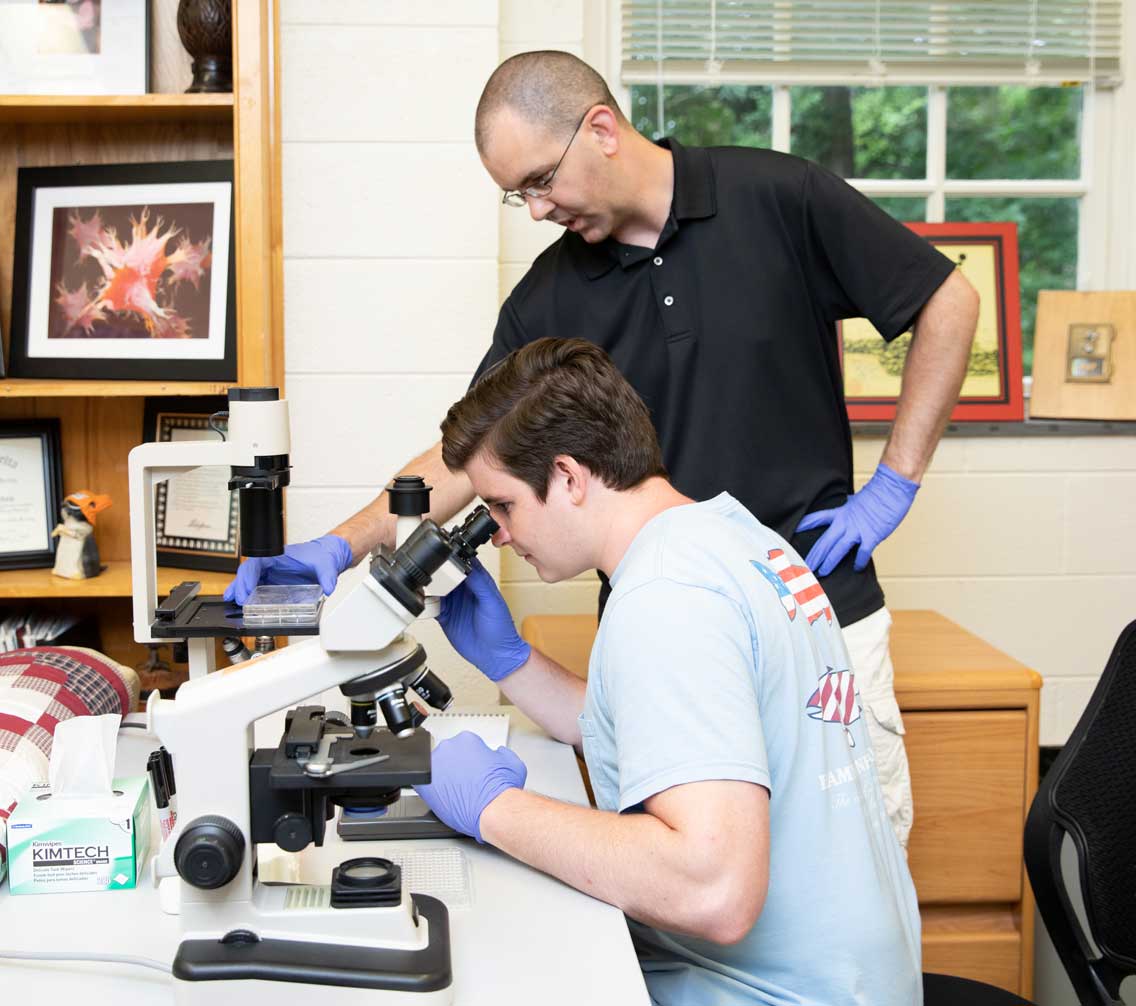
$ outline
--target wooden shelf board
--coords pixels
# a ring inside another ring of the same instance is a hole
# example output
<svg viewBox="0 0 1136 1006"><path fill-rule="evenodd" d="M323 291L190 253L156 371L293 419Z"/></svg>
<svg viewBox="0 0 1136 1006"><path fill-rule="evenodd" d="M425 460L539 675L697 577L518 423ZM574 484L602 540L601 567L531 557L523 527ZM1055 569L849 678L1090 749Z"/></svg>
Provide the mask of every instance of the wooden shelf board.
<svg viewBox="0 0 1136 1006"><path fill-rule="evenodd" d="M0 95L0 123L24 123L85 122L115 123L153 121L192 121L223 122L233 120L233 94L146 94L119 96L63 96Z"/></svg>
<svg viewBox="0 0 1136 1006"><path fill-rule="evenodd" d="M19 378L0 378L0 398L49 397L120 397L224 395L233 384L226 382L137 381L131 380L101 381Z"/></svg>
<svg viewBox="0 0 1136 1006"><path fill-rule="evenodd" d="M0 572L0 598L31 598L130 597L132 592L132 580L129 560L106 561L107 568L99 576L85 580L71 580L55 576L50 569L9 570ZM186 580L201 581L203 594L220 594L235 574L224 572L158 567L158 591L160 596L166 596L173 587Z"/></svg>

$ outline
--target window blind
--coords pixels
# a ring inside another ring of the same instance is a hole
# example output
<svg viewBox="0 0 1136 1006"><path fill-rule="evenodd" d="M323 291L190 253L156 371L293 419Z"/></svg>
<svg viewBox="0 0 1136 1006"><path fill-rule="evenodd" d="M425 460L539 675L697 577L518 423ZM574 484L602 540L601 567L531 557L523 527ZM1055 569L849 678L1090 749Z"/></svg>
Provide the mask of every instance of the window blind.
<svg viewBox="0 0 1136 1006"><path fill-rule="evenodd" d="M1121 79L1122 0L981 0L977 2L889 2L885 0L622 0L623 79L626 84L732 82L1053 84L1090 81L1099 86L1115 86Z"/></svg>

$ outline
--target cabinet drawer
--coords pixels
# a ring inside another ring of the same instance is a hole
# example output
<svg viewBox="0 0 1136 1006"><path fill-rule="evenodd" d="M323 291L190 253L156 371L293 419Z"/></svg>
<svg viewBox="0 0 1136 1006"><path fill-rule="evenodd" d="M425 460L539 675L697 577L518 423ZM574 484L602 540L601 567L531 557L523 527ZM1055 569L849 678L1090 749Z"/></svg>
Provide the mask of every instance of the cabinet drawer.
<svg viewBox="0 0 1136 1006"><path fill-rule="evenodd" d="M969 711L907 712L904 718L914 800L914 823L909 845L909 863L920 903L1013 902L1021 897L1027 715L1025 710Z"/></svg>
<svg viewBox="0 0 1136 1006"><path fill-rule="evenodd" d="M1012 906L992 906L983 908L942 906L926 906L921 911L923 928L922 943L924 971L957 976L987 983L1021 995L1022 937L1018 924L1018 914Z"/></svg>

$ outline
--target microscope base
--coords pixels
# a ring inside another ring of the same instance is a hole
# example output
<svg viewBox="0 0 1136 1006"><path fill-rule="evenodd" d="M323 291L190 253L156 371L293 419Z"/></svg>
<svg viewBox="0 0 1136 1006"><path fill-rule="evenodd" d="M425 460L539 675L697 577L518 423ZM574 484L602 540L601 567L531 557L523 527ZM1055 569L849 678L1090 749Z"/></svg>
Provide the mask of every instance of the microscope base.
<svg viewBox="0 0 1136 1006"><path fill-rule="evenodd" d="M429 925L429 945L418 951L380 949L290 940L267 939L252 943L224 943L214 940L183 940L173 964L178 1004L206 1003L210 1006L276 1004L291 991L285 983L302 985L293 991L309 1003L319 994L338 1004L361 1001L420 1006L445 1006L452 1002L452 976L448 911L444 903L430 896L416 894L411 897ZM376 1001L376 992L384 994Z"/></svg>

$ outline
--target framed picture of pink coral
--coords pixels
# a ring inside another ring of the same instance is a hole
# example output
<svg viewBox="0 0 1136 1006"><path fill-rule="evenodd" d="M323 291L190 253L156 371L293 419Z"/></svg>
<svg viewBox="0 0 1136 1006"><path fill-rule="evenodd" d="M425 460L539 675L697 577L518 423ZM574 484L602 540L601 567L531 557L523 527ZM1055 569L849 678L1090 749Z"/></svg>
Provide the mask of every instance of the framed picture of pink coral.
<svg viewBox="0 0 1136 1006"><path fill-rule="evenodd" d="M12 377L114 380L236 381L233 204L232 161L191 161L178 163L21 168L18 174L9 370Z"/></svg>

